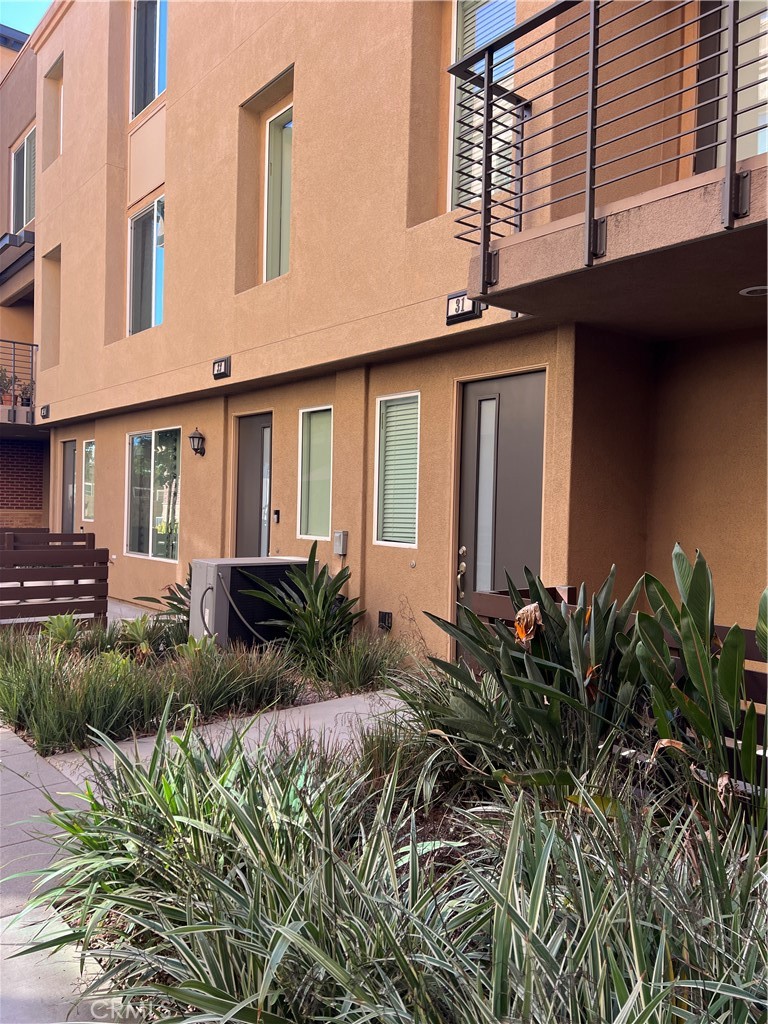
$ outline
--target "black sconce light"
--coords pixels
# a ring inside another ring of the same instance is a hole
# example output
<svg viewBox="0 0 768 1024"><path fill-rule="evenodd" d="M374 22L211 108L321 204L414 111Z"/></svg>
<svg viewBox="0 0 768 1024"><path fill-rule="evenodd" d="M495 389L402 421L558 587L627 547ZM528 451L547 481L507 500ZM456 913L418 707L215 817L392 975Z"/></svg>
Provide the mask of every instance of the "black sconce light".
<svg viewBox="0 0 768 1024"><path fill-rule="evenodd" d="M204 456L205 454L205 436L196 428L189 436L190 445L194 454Z"/></svg>

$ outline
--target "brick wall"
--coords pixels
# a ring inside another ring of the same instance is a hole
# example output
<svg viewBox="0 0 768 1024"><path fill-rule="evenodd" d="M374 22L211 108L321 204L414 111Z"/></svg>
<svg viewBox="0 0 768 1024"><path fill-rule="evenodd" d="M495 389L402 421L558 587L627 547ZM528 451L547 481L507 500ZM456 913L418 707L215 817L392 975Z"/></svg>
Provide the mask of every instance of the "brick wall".
<svg viewBox="0 0 768 1024"><path fill-rule="evenodd" d="M44 459L47 443L35 440L0 438L0 527L11 527L44 526L43 485Z"/></svg>

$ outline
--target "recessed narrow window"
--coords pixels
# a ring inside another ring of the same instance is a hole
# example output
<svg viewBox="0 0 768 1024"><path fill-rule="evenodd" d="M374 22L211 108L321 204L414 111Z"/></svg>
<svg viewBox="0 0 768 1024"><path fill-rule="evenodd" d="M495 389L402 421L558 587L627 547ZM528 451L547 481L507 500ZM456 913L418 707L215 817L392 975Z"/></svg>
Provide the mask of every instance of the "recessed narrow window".
<svg viewBox="0 0 768 1024"><path fill-rule="evenodd" d="M265 280L270 280L287 272L289 267L291 192L292 137L293 125L293 107L289 107L267 122L267 168L265 234Z"/></svg>
<svg viewBox="0 0 768 1024"><path fill-rule="evenodd" d="M27 134L21 143L12 153L12 233L18 233L35 218L35 197L36 131L33 127Z"/></svg>
<svg viewBox="0 0 768 1024"><path fill-rule="evenodd" d="M474 143L483 120L480 99L481 85L475 80L462 86L460 78L456 86L453 115L451 207L480 201L480 150ZM456 39L455 60L459 61L513 28L516 22L516 0L456 0ZM514 57L514 44L510 44L494 55L493 78L495 82L511 83ZM504 159L505 168L498 156L494 162L494 185L506 184L500 177L508 178L509 158ZM480 74L483 70L481 61L471 69Z"/></svg>
<svg viewBox="0 0 768 1024"><path fill-rule="evenodd" d="M129 453L126 552L155 558L178 560L181 436L179 427L129 435Z"/></svg>
<svg viewBox="0 0 768 1024"><path fill-rule="evenodd" d="M43 106L41 152L43 170L56 160L63 150L63 114L64 58L63 53L54 63L45 76L43 83Z"/></svg>
<svg viewBox="0 0 768 1024"><path fill-rule="evenodd" d="M331 501L332 429L332 408L304 410L300 413L300 469L299 492L299 535L307 538L330 539Z"/></svg>
<svg viewBox="0 0 768 1024"><path fill-rule="evenodd" d="M130 248L129 333L133 335L163 322L164 263L164 198L160 197L130 221Z"/></svg>
<svg viewBox="0 0 768 1024"><path fill-rule="evenodd" d="M375 510L376 514L375 535L377 542L416 547L417 537L419 431L419 394L409 394L379 399L376 462L377 469Z"/></svg>
<svg viewBox="0 0 768 1024"><path fill-rule="evenodd" d="M95 455L96 445L95 440L86 440L83 447L83 500L82 517L84 521L94 521L94 494L95 472Z"/></svg>
<svg viewBox="0 0 768 1024"><path fill-rule="evenodd" d="M135 117L166 89L167 51L167 0L134 0L133 12L132 117Z"/></svg>

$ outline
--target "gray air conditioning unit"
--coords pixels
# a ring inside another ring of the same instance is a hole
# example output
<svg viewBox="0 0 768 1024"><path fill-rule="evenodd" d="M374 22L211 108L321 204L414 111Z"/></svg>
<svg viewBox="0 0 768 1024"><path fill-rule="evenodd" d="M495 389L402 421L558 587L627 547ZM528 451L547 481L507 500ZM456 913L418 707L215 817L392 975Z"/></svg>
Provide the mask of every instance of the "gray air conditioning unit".
<svg viewBox="0 0 768 1024"><path fill-rule="evenodd" d="M258 625L279 615L279 611L266 602L242 591L257 587L257 583L244 573L277 586L287 578L287 572L292 566L307 567L307 558L255 557L192 560L190 623L190 636L200 639L205 636L214 636L223 647L236 640L251 645L259 642L245 623L254 628L265 643L279 638L284 634L280 627Z"/></svg>

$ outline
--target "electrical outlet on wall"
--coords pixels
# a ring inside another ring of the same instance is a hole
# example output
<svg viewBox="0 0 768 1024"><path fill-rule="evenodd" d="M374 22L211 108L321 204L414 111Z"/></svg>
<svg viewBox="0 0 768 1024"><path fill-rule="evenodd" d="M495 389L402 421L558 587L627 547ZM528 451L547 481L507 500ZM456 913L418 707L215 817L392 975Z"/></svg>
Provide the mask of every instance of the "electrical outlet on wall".
<svg viewBox="0 0 768 1024"><path fill-rule="evenodd" d="M378 627L383 630L391 632L393 620L392 611L379 611L378 616Z"/></svg>

